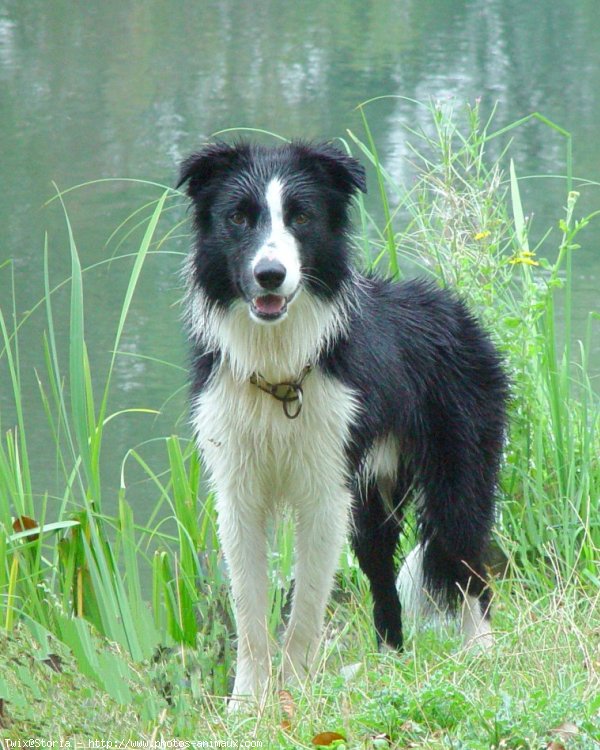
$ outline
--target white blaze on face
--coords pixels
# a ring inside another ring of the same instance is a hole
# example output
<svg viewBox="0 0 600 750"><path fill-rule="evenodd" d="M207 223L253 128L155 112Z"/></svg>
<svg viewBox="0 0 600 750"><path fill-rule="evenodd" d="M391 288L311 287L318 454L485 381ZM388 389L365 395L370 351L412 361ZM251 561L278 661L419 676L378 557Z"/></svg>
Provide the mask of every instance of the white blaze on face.
<svg viewBox="0 0 600 750"><path fill-rule="evenodd" d="M270 229L264 243L255 256L252 262L252 271L263 258L280 262L286 268L286 277L277 293L287 297L293 295L299 285L301 276L300 270L301 266L298 244L295 237L284 224L283 211L283 186L279 178L274 178L267 185L265 196L270 216Z"/></svg>

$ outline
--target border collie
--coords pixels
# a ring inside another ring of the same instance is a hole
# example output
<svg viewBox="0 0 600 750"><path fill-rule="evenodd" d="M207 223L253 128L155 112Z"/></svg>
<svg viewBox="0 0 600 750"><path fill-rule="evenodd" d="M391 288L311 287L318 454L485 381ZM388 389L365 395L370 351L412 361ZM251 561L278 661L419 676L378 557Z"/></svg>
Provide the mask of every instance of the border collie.
<svg viewBox="0 0 600 750"><path fill-rule="evenodd" d="M267 626L267 517L284 503L292 507L296 526L296 559L293 603L283 646L282 677L304 679L314 665L328 599L347 530L360 565L370 582L378 640L395 648L402 648L401 607L396 586L413 602L461 614L465 640L490 644L489 604L484 557L494 516L494 495L504 436L507 383L499 356L478 323L454 295L420 279L398 283L357 272L352 266L348 213L354 193L367 190L363 166L333 146L294 142L274 148L244 143L209 145L183 162L178 187L186 183L195 218L195 245L186 267L188 320L193 350L192 418L197 443L215 486L220 539L230 573L238 633L237 669L231 708L248 696L263 701L271 672L271 646ZM396 584L395 555L404 511L414 498L420 543L408 557Z"/></svg>

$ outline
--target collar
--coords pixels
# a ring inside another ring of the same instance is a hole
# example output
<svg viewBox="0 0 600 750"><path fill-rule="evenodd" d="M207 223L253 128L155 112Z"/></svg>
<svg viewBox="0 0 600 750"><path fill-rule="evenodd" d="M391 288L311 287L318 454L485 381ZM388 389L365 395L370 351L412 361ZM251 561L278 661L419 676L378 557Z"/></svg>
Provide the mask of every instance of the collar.
<svg viewBox="0 0 600 750"><path fill-rule="evenodd" d="M286 381L274 384L266 380L260 373L254 372L250 377L250 382L282 403L284 413L287 418L292 419L297 418L301 411L303 403L303 396L302 383L313 367L309 363L302 371L296 381Z"/></svg>

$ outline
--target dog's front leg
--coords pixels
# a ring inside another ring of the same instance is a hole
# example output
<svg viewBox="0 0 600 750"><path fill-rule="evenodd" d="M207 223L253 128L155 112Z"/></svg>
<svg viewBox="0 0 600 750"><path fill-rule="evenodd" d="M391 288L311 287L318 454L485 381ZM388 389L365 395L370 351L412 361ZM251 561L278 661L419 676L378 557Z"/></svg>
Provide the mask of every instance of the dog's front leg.
<svg viewBox="0 0 600 750"><path fill-rule="evenodd" d="M302 681L313 668L321 636L325 612L347 529L351 496L346 488L336 487L329 491L325 490L296 504L297 517L296 532L296 562L293 606L286 634L283 659L283 679Z"/></svg>
<svg viewBox="0 0 600 750"><path fill-rule="evenodd" d="M266 536L264 513L256 506L256 498L243 498L238 495L234 497L219 495L217 501L219 532L222 546L230 573L232 590L235 606L237 632L238 638L236 675L232 695L228 705L230 711L239 709L247 703L249 698L262 703L266 697L270 674L270 646L267 623L267 581Z"/></svg>

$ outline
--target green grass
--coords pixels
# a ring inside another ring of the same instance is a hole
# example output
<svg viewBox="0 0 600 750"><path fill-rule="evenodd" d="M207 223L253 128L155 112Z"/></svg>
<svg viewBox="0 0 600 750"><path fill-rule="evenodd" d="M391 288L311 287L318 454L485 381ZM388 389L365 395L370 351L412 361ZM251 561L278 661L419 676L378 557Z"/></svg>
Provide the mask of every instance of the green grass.
<svg viewBox="0 0 600 750"><path fill-rule="evenodd" d="M356 242L366 264L399 278L416 266L442 284L457 288L486 324L505 355L512 380L511 426L500 490L501 499L496 541L504 577L495 584L497 645L491 655L466 654L448 630L427 631L413 638L403 656L374 654L368 587L348 552L343 555L324 645L323 667L307 690L293 690L293 707L284 715L277 700L262 713L228 718L223 708L235 662L231 603L215 529L214 499L201 493L202 470L188 436L165 435L162 461L151 464L137 446L130 446L111 478L100 472L100 460L108 423L140 411L156 413L156 407L110 411L112 376L142 270L150 255L183 251L189 240L181 222L164 221L185 204L182 196L156 184L157 198L139 209L110 235L114 262L129 263L130 271L106 372L92 371L85 333L85 280L96 268L81 268L75 231L65 210L72 275L54 288L50 281L48 238L44 250L45 296L23 316L16 299L0 305L0 364L8 374L16 422L0 429L0 737L255 739L270 747L310 747L318 732L336 731L345 737L344 747L489 748L543 748L567 721L578 733L558 739L569 748L592 748L599 742L600 592L600 409L588 357L598 315L591 314L582 342L572 339L572 257L593 215L579 218L569 134L537 114L538 126L552 129L565 139L565 208L558 207L556 225L537 240L522 203L518 168L503 151L499 163L487 163L486 151L525 122L495 132L474 107L458 113L432 105L429 129L407 132L415 178L408 190L383 169L365 117L365 140L349 132L343 144L373 166L383 223L359 201ZM32 312L42 307L46 316L45 337L38 357L39 418L46 418L62 479L60 495L34 498L29 441L20 362L21 336ZM271 577L271 632L277 637L288 596L293 562L290 524L283 521L274 531ZM143 474L156 506L144 526L137 521L121 474L132 461ZM57 291L69 288L69 351L61 355L54 310ZM121 484L119 495L106 504L106 485Z"/></svg>
<svg viewBox="0 0 600 750"><path fill-rule="evenodd" d="M124 651L95 638L92 644L100 653L118 658L125 669L121 689L128 694L120 697L98 687L60 642L50 638L42 648L25 627L0 637L3 669L0 685L8 699L3 716L5 737L44 737L148 740L154 737L206 740L259 740L263 747L314 747L312 740L318 733L335 731L344 737L346 748L508 748L542 748L566 725L577 729L565 744L568 748L592 750L600 741L598 714L600 707L600 666L599 633L592 619L599 602L578 593L558 591L533 600L516 586L503 585L496 591L496 646L490 655L464 652L455 633L430 629L415 637L401 656L375 653L369 633L369 613L358 597L331 606L322 666L316 679L305 690L294 689L292 716L283 713L276 695L263 713L226 717L223 698L208 694L203 683L202 655L195 649L173 649L150 662L134 663ZM58 670L47 665L52 658Z"/></svg>

